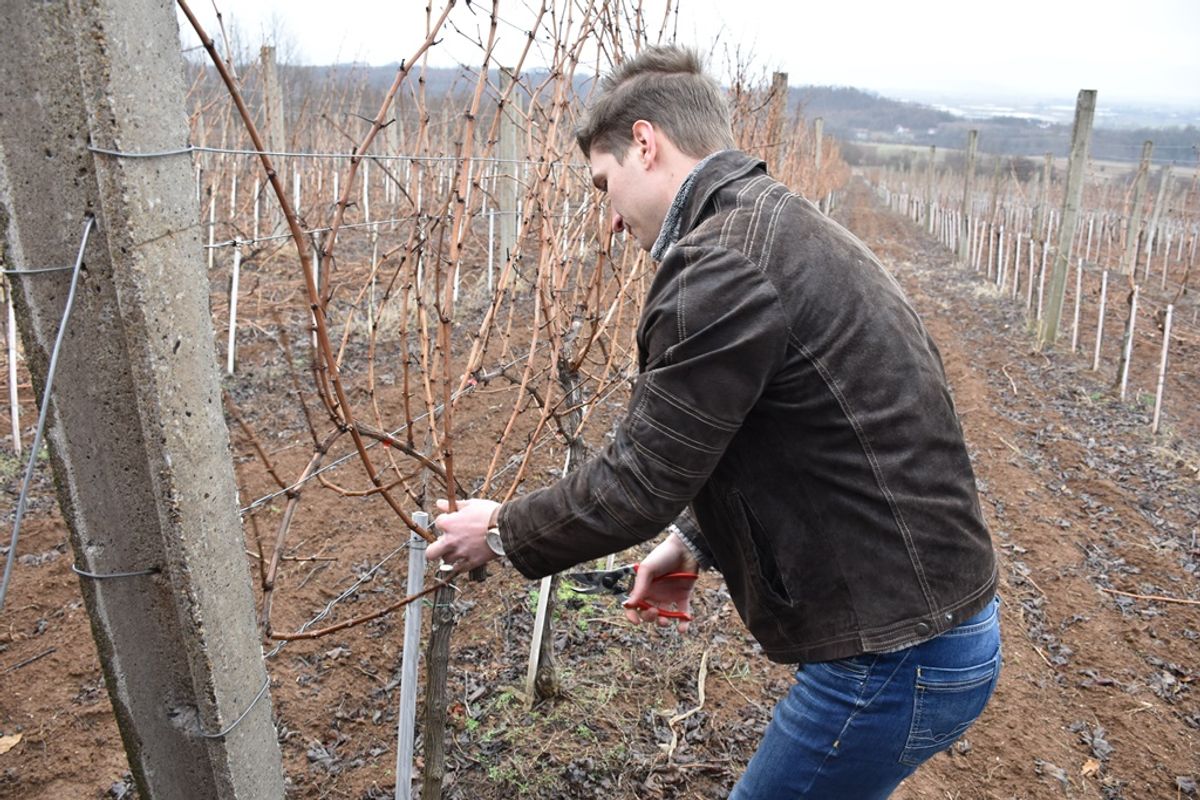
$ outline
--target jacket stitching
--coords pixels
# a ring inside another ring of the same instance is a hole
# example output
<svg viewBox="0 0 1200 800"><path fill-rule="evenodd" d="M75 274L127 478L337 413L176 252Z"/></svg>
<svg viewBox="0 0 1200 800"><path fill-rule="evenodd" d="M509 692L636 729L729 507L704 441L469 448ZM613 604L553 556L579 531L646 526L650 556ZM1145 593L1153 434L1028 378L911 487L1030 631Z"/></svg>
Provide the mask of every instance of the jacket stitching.
<svg viewBox="0 0 1200 800"><path fill-rule="evenodd" d="M686 445L699 452L709 454L719 454L722 449L709 447L682 434L666 426L647 414L639 414L639 420L656 431L682 444Z"/></svg>
<svg viewBox="0 0 1200 800"><path fill-rule="evenodd" d="M632 528L625 524L622 516L614 511L607 502L603 493L595 498L598 504L605 512L609 518L636 540L641 541L642 537ZM648 520L653 519L624 488L618 482L613 481L608 488L614 488L624 494L629 503L643 518Z"/></svg>
<svg viewBox="0 0 1200 800"><path fill-rule="evenodd" d="M721 229L721 235L719 239L719 245L725 249L731 249L729 246L729 239L733 232L734 222L742 217L745 212L739 210L739 207L746 194L758 183L758 179L751 179L746 186L739 190L735 197L734 209L727 217Z"/></svg>
<svg viewBox="0 0 1200 800"><path fill-rule="evenodd" d="M733 165L725 171L714 176L707 187L697 186L694 192L700 199L685 218L681 226L681 230L694 228L697 224L697 218L706 205L724 188L733 181L743 177L764 165L759 159L747 159L739 166Z"/></svg>
<svg viewBox="0 0 1200 800"><path fill-rule="evenodd" d="M633 459L628 459L629 469L637 479L639 483L646 492L661 499L673 502L685 503L691 498L687 495L668 492L661 490L652 483ZM648 518L654 518L648 513L643 510L643 515ZM631 502L636 505L636 501L631 498Z"/></svg>
<svg viewBox="0 0 1200 800"><path fill-rule="evenodd" d="M795 195L789 192L784 192L773 210L763 253L761 255L761 261L763 265L769 263L775 240L777 234L776 231L784 210Z"/></svg>
<svg viewBox="0 0 1200 800"><path fill-rule="evenodd" d="M892 513L893 518L903 537L910 561L918 578L927 607L932 610L935 606L929 585L915 547L909 527L892 492L885 482L883 473L864 430L851 409L847 400L821 360L793 336L791 336L793 342L804 356L814 365L826 386L833 395L853 428L874 475L877 487L884 496Z"/></svg>
<svg viewBox="0 0 1200 800"><path fill-rule="evenodd" d="M648 382L647 387L648 393L653 393L655 397L696 420L725 432L733 432L739 429L739 424L718 419L680 404L673 398Z"/></svg>
<svg viewBox="0 0 1200 800"><path fill-rule="evenodd" d="M686 327L684 314L685 310L685 296L687 289L687 271L686 268L680 273L678 280L678 289L676 303L676 323L678 342L681 343L686 337ZM691 260L685 257L685 267L691 267Z"/></svg>
<svg viewBox="0 0 1200 800"><path fill-rule="evenodd" d="M637 441L633 441L632 446L648 458L659 464L664 468L684 478L691 479L704 478L708 473L701 471L686 470L680 467L676 464L664 458ZM688 497L684 499L692 499Z"/></svg>
<svg viewBox="0 0 1200 800"><path fill-rule="evenodd" d="M755 199L749 222L748 222L744 241L743 252L748 255L753 252L758 239L758 230L762 223L763 210L771 193L769 187L767 191L760 192ZM761 263L756 259L751 259L757 263Z"/></svg>

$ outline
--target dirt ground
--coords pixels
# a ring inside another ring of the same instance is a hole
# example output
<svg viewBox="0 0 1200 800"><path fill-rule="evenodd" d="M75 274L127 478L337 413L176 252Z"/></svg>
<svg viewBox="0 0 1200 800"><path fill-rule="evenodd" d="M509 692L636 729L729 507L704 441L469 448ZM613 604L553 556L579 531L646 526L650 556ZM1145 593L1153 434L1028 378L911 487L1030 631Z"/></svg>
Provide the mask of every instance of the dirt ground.
<svg viewBox="0 0 1200 800"><path fill-rule="evenodd" d="M1083 354L1037 353L1028 334L1023 305L1000 297L981 276L955 268L950 255L913 224L882 209L867 188L858 182L835 215L870 246L901 282L941 348L976 468L983 504L1000 558L1005 667L996 695L983 717L950 751L933 759L895 794L902 800L966 798L1194 798L1200 773L1200 710L1194 684L1200 672L1200 589L1197 585L1200 520L1200 411L1195 328L1182 323L1161 435L1148 431L1157 350L1152 330L1139 339L1131 400L1121 404L1111 390L1114 357L1096 374ZM729 792L791 676L788 667L769 664L745 634L716 575L703 576L694 624L688 636L633 628L618 615L615 601L563 592L555 639L562 695L528 709L522 694L536 586L495 566L487 583L464 585L457 602L449 687L448 798L720 798ZM25 527L16 574L0 629L0 797L42 799L135 797L46 469L42 470ZM267 663L290 797L363 799L392 797L402 618L397 615L316 641L291 644ZM366 502L325 514L325 494L313 493L292 553L337 558L336 562L290 562L279 628L300 623L398 545L395 522ZM404 595L402 555L377 570L349 599L352 614ZM233 434L243 496L268 488L254 468L246 441ZM491 435L484 419L466 419L460 450ZM20 469L7 455L1 473L11 514ZM284 468L296 472L306 456L281 440L277 457ZM318 548L332 520L355 535ZM530 480L550 479L548 466Z"/></svg>

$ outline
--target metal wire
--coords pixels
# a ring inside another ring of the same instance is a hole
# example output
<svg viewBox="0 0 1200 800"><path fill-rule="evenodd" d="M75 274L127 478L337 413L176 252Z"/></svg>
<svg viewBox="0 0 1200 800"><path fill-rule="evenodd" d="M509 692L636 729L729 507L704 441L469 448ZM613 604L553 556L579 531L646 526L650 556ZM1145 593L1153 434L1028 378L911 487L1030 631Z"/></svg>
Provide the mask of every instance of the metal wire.
<svg viewBox="0 0 1200 800"><path fill-rule="evenodd" d="M82 577L99 580L113 579L145 576L159 573L160 569L156 567L138 571L128 572L106 573L107 574L89 572L81 569L76 565L72 563L71 568L74 573Z"/></svg>
<svg viewBox="0 0 1200 800"><path fill-rule="evenodd" d="M27 503L29 490L41 445L59 355L76 293L77 283L90 233L95 223L95 217L89 213L85 217L84 226L63 314L52 350L45 381L45 386L35 434L15 511L13 529L3 577L0 581L0 611L3 607L15 560L21 524Z"/></svg>
<svg viewBox="0 0 1200 800"><path fill-rule="evenodd" d="M338 596L330 600L324 608L299 628L299 632L303 633L330 614L336 605L350 596L363 584L372 578L377 571L398 554L410 546L410 542L405 542L390 553L364 573L352 584ZM263 657L268 660L273 657L288 644L288 640L282 640Z"/></svg>
<svg viewBox="0 0 1200 800"><path fill-rule="evenodd" d="M462 162L531 165L545 165L583 170L588 168L587 163L561 161L547 162L542 159L505 159L493 157L473 156L460 157L454 156L428 156L409 154L388 154L340 152L276 151L189 145L175 149L142 152L122 151L100 148L89 145L88 150L93 153L122 158L159 158L199 152L233 155L255 156L266 155L285 158L340 159L367 159L381 161L404 161L430 163L458 163Z"/></svg>
<svg viewBox="0 0 1200 800"><path fill-rule="evenodd" d="M270 676L268 674L261 689L247 707L231 724L221 731L215 732L208 732L201 729L196 735L206 739L219 739L223 738L235 729L245 719L258 703L265 696L270 684Z"/></svg>
<svg viewBox="0 0 1200 800"><path fill-rule="evenodd" d="M239 514L244 515L281 496L291 493L319 475L335 468L354 458L358 455L357 451L353 451L315 471L307 477L286 488L271 493L255 500L248 505L240 509ZM474 386L468 386L452 394L452 402L460 396L473 390ZM502 366L501 370L506 369L529 357L527 353ZM404 431L408 427L407 423L392 431L389 435L393 437ZM429 417L428 411L412 419L413 424ZM434 413L442 413L445 403L435 406ZM370 449L378 445L379 441L373 441L367 445L365 449ZM544 342L538 349L543 349L549 345Z"/></svg>
<svg viewBox="0 0 1200 800"><path fill-rule="evenodd" d="M39 274L71 270L73 268L69 266L57 267L34 269L21 270L17 269L8 269L0 270L0 274L9 275L22 275Z"/></svg>
<svg viewBox="0 0 1200 800"><path fill-rule="evenodd" d="M288 232L255 238L237 238L202 246L205 249L219 249L236 246L247 246L265 242L282 240L292 238L292 234ZM338 231L375 227L392 223L404 222L416 219L433 220L436 215L426 214L418 214L360 223L348 224L339 226ZM541 219L578 219L586 215L591 209L590 203L586 201L579 204L579 208L568 215L558 214L538 214ZM501 211L493 209L483 212L471 211L471 217L482 219L489 215L503 216L514 215L520 213L515 211ZM303 235L332 232L332 226L302 230ZM440 215L442 219L451 219L451 214ZM68 267L54 269L70 269Z"/></svg>

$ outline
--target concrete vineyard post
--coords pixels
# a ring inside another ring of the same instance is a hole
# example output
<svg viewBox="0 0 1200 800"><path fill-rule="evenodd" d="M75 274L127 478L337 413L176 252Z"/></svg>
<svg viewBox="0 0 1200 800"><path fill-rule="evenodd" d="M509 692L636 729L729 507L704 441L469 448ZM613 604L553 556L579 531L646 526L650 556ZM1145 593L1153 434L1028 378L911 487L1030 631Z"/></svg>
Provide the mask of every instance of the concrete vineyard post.
<svg viewBox="0 0 1200 800"><path fill-rule="evenodd" d="M788 74L783 72L775 72L772 77L770 106L768 110L768 140L764 155L774 175L782 175L787 150L784 145L784 127L786 119L788 87Z"/></svg>
<svg viewBox="0 0 1200 800"><path fill-rule="evenodd" d="M1119 269L1120 274L1134 276L1136 269L1138 247L1141 228L1143 202L1148 180L1153 148L1153 141L1145 141L1143 147L1135 182L1131 212L1126 221L1125 236L1125 247Z"/></svg>
<svg viewBox="0 0 1200 800"><path fill-rule="evenodd" d="M1120 272L1127 276L1130 289L1129 300L1129 315L1125 321L1118 370L1121 400L1125 398L1128 369L1127 360L1132 353L1132 341L1135 322L1136 302L1138 287L1135 285L1141 228L1143 201L1148 181L1153 145L1152 141L1146 141L1143 146L1142 156L1135 181L1132 211L1127 221L1126 232L1126 245L1122 258Z"/></svg>
<svg viewBox="0 0 1200 800"><path fill-rule="evenodd" d="M495 196L500 257L505 261L513 259L516 252L519 232L518 225L520 190L520 160L524 153L522 142L523 131L521 122L522 106L520 94L521 88L511 70L501 69L502 92L512 86L506 106L501 110L502 116L498 144L499 160ZM528 288L527 282L518 278L518 285Z"/></svg>
<svg viewBox="0 0 1200 800"><path fill-rule="evenodd" d="M286 136L282 87L278 73L275 46L263 46L260 50L260 60L263 114L265 121L265 143L268 151L280 153L286 150ZM283 220L277 204L271 203L270 227L273 234ZM280 174L285 182L288 174L286 169L280 168ZM282 167L283 159L276 162ZM294 205L299 214L298 203Z"/></svg>
<svg viewBox="0 0 1200 800"><path fill-rule="evenodd" d="M964 185L959 224L960 235L958 241L957 256L960 263L967 263L967 239L966 232L962 229L970 215L972 186L978 138L978 131L973 129L968 132Z"/></svg>
<svg viewBox="0 0 1200 800"><path fill-rule="evenodd" d="M1146 262L1144 280L1149 278L1154 245L1159 232L1160 221L1168 186L1171 181L1171 165L1164 165L1160 171L1159 176L1159 186L1146 234ZM1166 270L1164 261L1164 275Z"/></svg>
<svg viewBox="0 0 1200 800"><path fill-rule="evenodd" d="M175 8L147 0L99 0L84 4L13 4L0 34L0 57L6 79L0 87L0 152L5 153L0 199L10 223L3 236L18 268L71 262L87 210L98 222L84 254L87 267L59 358L51 402L55 410L46 434L84 601L131 771L140 797L246 799L284 797L285 789L240 521L214 341L191 161L187 154L138 159L88 152L88 143L100 149L139 152L176 151L187 142L183 76ZM70 273L28 276L16 288L17 316L36 387L42 387Z"/></svg>
<svg viewBox="0 0 1200 800"><path fill-rule="evenodd" d="M930 210L933 204L934 190L934 182L936 151L936 145L930 145L929 152L926 179L923 214L922 221L927 223L929 218Z"/></svg>
<svg viewBox="0 0 1200 800"><path fill-rule="evenodd" d="M1077 227L1087 161L1087 155L1096 101L1096 90L1080 90L1077 100L1068 168L1068 172L1049 293L1039 335L1039 347L1052 348L1057 338L1071 254L1069 249Z"/></svg>

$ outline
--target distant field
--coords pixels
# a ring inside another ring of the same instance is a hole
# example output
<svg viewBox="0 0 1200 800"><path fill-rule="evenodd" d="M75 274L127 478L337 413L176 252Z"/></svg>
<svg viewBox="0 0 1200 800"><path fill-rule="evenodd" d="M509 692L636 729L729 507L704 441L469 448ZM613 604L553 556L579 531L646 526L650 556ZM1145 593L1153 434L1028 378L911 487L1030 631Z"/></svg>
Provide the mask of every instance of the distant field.
<svg viewBox="0 0 1200 800"><path fill-rule="evenodd" d="M854 146L871 152L873 161L884 162L897 158L910 157L922 160L928 158L929 146L903 143L869 142L853 142ZM1111 177L1133 172L1138 164L1134 161L1100 160L1092 159L1091 163L1093 172L1102 171L1106 176ZM961 156L965 151L961 148L937 147L935 154L935 162L943 163L952 153ZM1172 168L1172 174L1177 177L1191 178L1197 174L1197 167L1175 164ZM1065 169L1067 165L1067 158L1065 154L1055 154L1054 161L1055 169ZM981 150L980 154L983 159L989 160L999 155ZM1040 160L1030 156L1014 156L1016 157L1036 160L1040 167ZM1004 154L998 154L1003 158L1014 157ZM1160 166L1156 164L1154 169L1159 170Z"/></svg>

